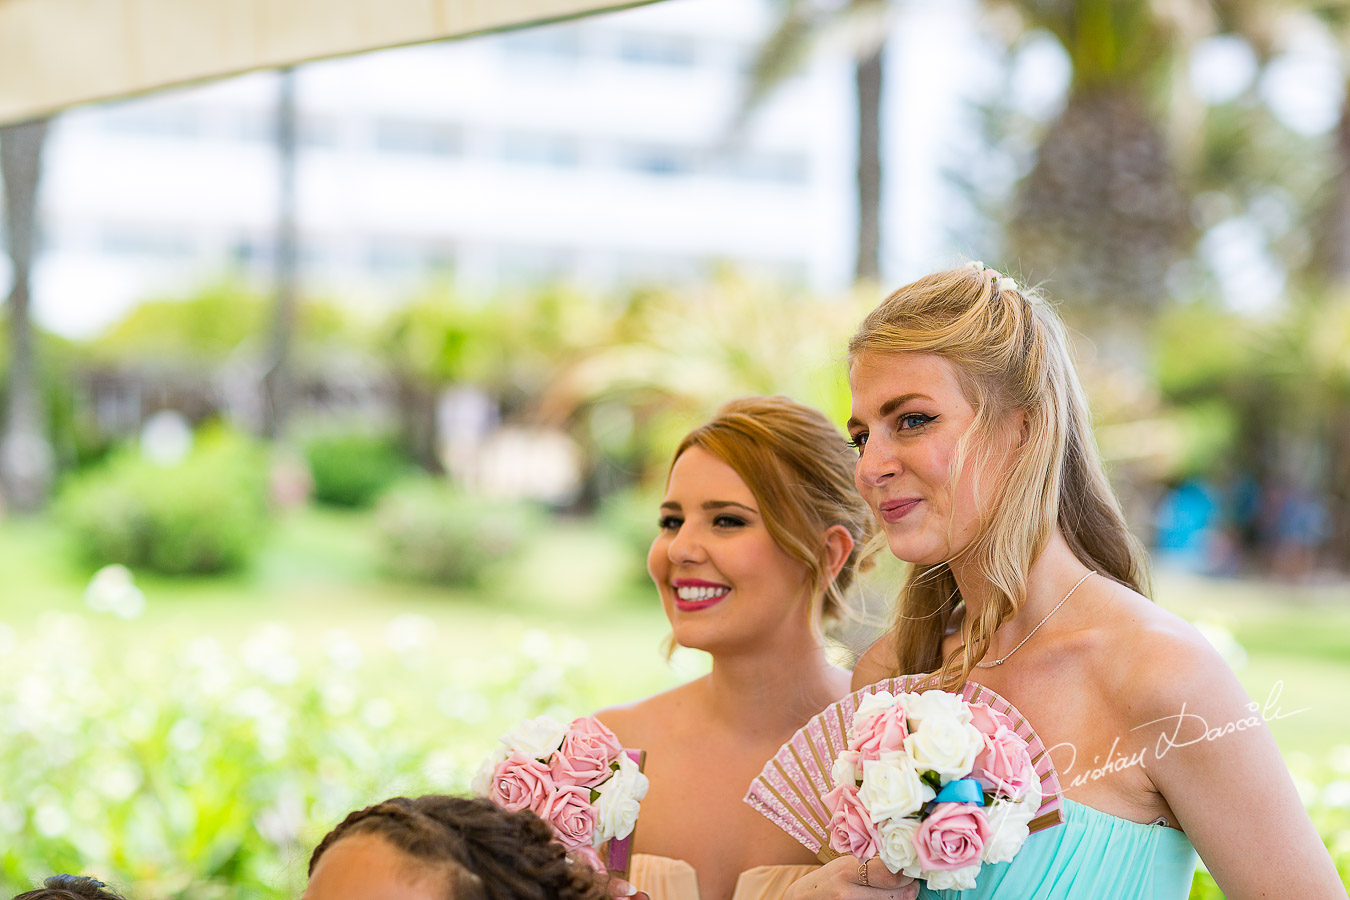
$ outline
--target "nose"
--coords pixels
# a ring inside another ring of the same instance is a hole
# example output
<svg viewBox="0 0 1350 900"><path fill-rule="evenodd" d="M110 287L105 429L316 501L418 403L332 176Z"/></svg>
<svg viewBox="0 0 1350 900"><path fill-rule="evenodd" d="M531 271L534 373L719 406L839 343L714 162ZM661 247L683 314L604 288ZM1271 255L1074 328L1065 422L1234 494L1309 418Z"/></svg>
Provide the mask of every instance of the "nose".
<svg viewBox="0 0 1350 900"><path fill-rule="evenodd" d="M886 447L881 441L869 441L865 447L856 464L855 471L855 480L860 493L864 487L872 488L882 487L901 471L899 460Z"/></svg>
<svg viewBox="0 0 1350 900"><path fill-rule="evenodd" d="M667 549L668 557L673 564L695 564L706 560L706 555L702 543L695 529L687 521L674 534L668 544Z"/></svg>

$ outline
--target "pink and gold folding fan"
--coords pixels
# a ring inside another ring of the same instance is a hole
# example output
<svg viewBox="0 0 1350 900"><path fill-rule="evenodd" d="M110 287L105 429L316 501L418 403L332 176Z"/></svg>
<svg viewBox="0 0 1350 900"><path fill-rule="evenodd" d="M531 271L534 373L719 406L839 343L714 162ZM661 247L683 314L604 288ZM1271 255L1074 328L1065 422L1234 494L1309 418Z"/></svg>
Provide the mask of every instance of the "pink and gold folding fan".
<svg viewBox="0 0 1350 900"><path fill-rule="evenodd" d="M744 800L825 862L840 855L830 847L828 828L831 815L822 799L833 787L831 772L834 760L848 745L847 731L862 697L884 689L895 694L916 690L929 676L912 675L878 682L853 693L814 716L777 752L751 784ZM983 703L1011 719L1016 733L1026 741L1035 769L1041 780L1042 803L1028 827L1031 833L1062 823L1061 785L1047 750L1026 719L1012 705L987 687L968 681L959 694L970 703Z"/></svg>

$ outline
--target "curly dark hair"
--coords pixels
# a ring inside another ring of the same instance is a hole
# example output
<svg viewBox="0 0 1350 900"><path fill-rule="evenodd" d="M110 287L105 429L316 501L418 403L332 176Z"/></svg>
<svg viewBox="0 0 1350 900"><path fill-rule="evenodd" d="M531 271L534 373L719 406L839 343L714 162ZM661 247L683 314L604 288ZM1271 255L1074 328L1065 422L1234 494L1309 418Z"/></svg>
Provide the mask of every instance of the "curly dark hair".
<svg viewBox="0 0 1350 900"><path fill-rule="evenodd" d="M351 813L318 844L308 864L311 876L321 856L340 838L357 834L376 834L414 858L446 866L451 876L451 895L458 900L608 900L608 892L599 876L587 865L570 859L549 826L529 811L509 812L484 799L431 795L411 799L399 796Z"/></svg>
<svg viewBox="0 0 1350 900"><path fill-rule="evenodd" d="M123 900L122 896L103 883L91 877L66 874L59 874L47 878L44 883L44 887L16 895L12 900Z"/></svg>

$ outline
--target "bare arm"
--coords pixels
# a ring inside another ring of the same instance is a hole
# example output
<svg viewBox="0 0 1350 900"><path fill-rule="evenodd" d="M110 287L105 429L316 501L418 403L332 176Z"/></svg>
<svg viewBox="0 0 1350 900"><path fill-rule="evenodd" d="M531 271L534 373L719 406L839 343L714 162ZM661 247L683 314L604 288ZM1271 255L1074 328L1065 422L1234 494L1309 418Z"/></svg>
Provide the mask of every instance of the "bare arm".
<svg viewBox="0 0 1350 900"><path fill-rule="evenodd" d="M891 873L877 857L866 862L866 878L863 877L863 865L856 857L846 855L835 859L793 883L783 895L783 900L916 900L919 886L911 877Z"/></svg>
<svg viewBox="0 0 1350 900"><path fill-rule="evenodd" d="M1263 707L1251 701L1228 666L1197 632L1163 638L1134 660L1126 702L1139 707L1139 732L1144 736L1150 760L1146 770L1173 812L1228 900L1274 897L1347 897L1334 865L1299 798L1287 768L1263 718Z"/></svg>

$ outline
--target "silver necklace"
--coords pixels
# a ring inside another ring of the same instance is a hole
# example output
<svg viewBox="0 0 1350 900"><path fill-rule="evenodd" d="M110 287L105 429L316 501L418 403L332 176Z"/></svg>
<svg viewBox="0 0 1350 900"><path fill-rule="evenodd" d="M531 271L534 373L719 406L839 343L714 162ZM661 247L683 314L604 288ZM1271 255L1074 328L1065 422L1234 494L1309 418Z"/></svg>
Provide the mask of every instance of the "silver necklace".
<svg viewBox="0 0 1350 900"><path fill-rule="evenodd" d="M1091 570L1074 585L1059 602L1010 652L1000 659L989 662L977 662L976 666L982 668L991 668L1001 665L1021 648L1045 623L1052 616L1057 612L1072 595L1087 579L1096 574L1096 570Z"/></svg>

